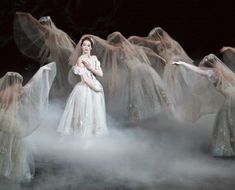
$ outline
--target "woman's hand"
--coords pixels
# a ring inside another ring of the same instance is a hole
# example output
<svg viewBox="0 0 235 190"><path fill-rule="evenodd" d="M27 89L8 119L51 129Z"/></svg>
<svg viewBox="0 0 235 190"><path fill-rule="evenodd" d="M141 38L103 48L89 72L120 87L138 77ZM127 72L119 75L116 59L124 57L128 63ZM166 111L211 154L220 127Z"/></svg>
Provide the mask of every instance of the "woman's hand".
<svg viewBox="0 0 235 190"><path fill-rule="evenodd" d="M224 53L222 52L227 51L231 49L231 47L224 47L220 49L220 53Z"/></svg>
<svg viewBox="0 0 235 190"><path fill-rule="evenodd" d="M183 65L185 63L181 61L173 61L172 64L175 65Z"/></svg>
<svg viewBox="0 0 235 190"><path fill-rule="evenodd" d="M89 70L91 69L91 64L88 62L83 60L81 61L84 66Z"/></svg>

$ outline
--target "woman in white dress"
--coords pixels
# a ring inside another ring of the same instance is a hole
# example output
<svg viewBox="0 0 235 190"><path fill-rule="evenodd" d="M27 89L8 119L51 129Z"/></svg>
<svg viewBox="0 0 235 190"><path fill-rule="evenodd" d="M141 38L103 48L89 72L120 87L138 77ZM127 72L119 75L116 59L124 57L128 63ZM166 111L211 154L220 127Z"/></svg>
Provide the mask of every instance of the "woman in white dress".
<svg viewBox="0 0 235 190"><path fill-rule="evenodd" d="M83 137L94 137L106 135L108 132L106 122L105 104L103 88L99 81L95 77L96 75L102 77L103 73L101 68L100 63L95 55L90 54L92 48L94 44L92 39L88 37L84 37L81 41L81 49L82 55L78 59L76 63L73 67L73 72L77 77L81 76L81 81L76 84L67 101L64 112L60 121L57 131L62 134L72 134L77 135Z"/></svg>
<svg viewBox="0 0 235 190"><path fill-rule="evenodd" d="M95 42L95 47L93 47L92 51L102 62L102 68L105 74L100 80L105 92L106 106L109 114L114 118L120 122L131 123L137 126L139 121L144 120L148 118L157 116L161 113L169 113L170 115L174 114L174 106L172 103L170 95L167 92L164 87L165 86L158 74L150 65L149 57L146 53L153 53L150 51L146 51L145 48L131 44L119 31L109 34L106 40L96 36L88 34L84 36L91 37ZM73 53L72 61L75 63L79 56ZM77 47L75 52L79 52L79 48ZM154 58L160 59L157 57L151 57Z"/></svg>

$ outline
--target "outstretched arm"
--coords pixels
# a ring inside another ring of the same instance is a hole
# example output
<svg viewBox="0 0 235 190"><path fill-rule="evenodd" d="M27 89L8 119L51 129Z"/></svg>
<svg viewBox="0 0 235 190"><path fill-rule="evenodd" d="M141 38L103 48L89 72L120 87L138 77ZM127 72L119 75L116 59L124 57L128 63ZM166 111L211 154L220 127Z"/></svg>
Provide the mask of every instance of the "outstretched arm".
<svg viewBox="0 0 235 190"><path fill-rule="evenodd" d="M206 70L204 70L200 68L195 66L182 61L175 61L171 63L177 65L182 65L195 72L203 75L207 75L208 73L208 71Z"/></svg>
<svg viewBox="0 0 235 190"><path fill-rule="evenodd" d="M225 47L224 47L220 49L220 53L222 53L226 51L230 51L235 54L235 48L231 47L227 47L229 46Z"/></svg>
<svg viewBox="0 0 235 190"><path fill-rule="evenodd" d="M132 36L128 38L128 42L129 41L133 44L134 44L142 46L149 47L150 49L154 49L158 46L161 45L161 42L157 40L151 40L144 37L134 36Z"/></svg>
<svg viewBox="0 0 235 190"><path fill-rule="evenodd" d="M134 36L132 36L128 38L129 41L135 43L144 44L157 45L161 43L159 40L151 40L144 37Z"/></svg>

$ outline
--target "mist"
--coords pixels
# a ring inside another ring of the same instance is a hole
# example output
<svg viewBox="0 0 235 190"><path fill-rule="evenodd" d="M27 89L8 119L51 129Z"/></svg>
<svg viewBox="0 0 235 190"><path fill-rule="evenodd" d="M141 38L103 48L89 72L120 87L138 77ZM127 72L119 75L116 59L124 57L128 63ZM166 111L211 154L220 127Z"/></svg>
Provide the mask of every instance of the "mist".
<svg viewBox="0 0 235 190"><path fill-rule="evenodd" d="M163 113L156 117L147 119L139 123L131 125L119 120L117 121L108 114L107 118L109 133L108 137L96 138L81 138L74 136L61 136L56 130L63 108L63 102L57 102L51 105L43 123L34 133L25 139L25 142L31 151L35 161L35 175L33 180L29 183L16 185L6 184L1 186L1 189L29 189L40 190L63 189L172 189L233 189L235 172L235 164L233 159L221 159L212 157L211 152L212 127L215 115L208 115L203 117L197 122L192 124L180 122L168 116Z"/></svg>

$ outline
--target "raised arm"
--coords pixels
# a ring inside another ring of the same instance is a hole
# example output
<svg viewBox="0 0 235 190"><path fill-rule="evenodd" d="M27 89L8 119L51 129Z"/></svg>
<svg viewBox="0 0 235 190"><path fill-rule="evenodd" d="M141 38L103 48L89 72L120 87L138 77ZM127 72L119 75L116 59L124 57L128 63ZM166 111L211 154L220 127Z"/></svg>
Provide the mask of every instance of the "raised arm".
<svg viewBox="0 0 235 190"><path fill-rule="evenodd" d="M154 50L156 47L157 49L157 46L161 45L161 42L158 40L152 40L142 37L136 36L132 36L128 38L128 42L129 41L133 44L147 47Z"/></svg>

